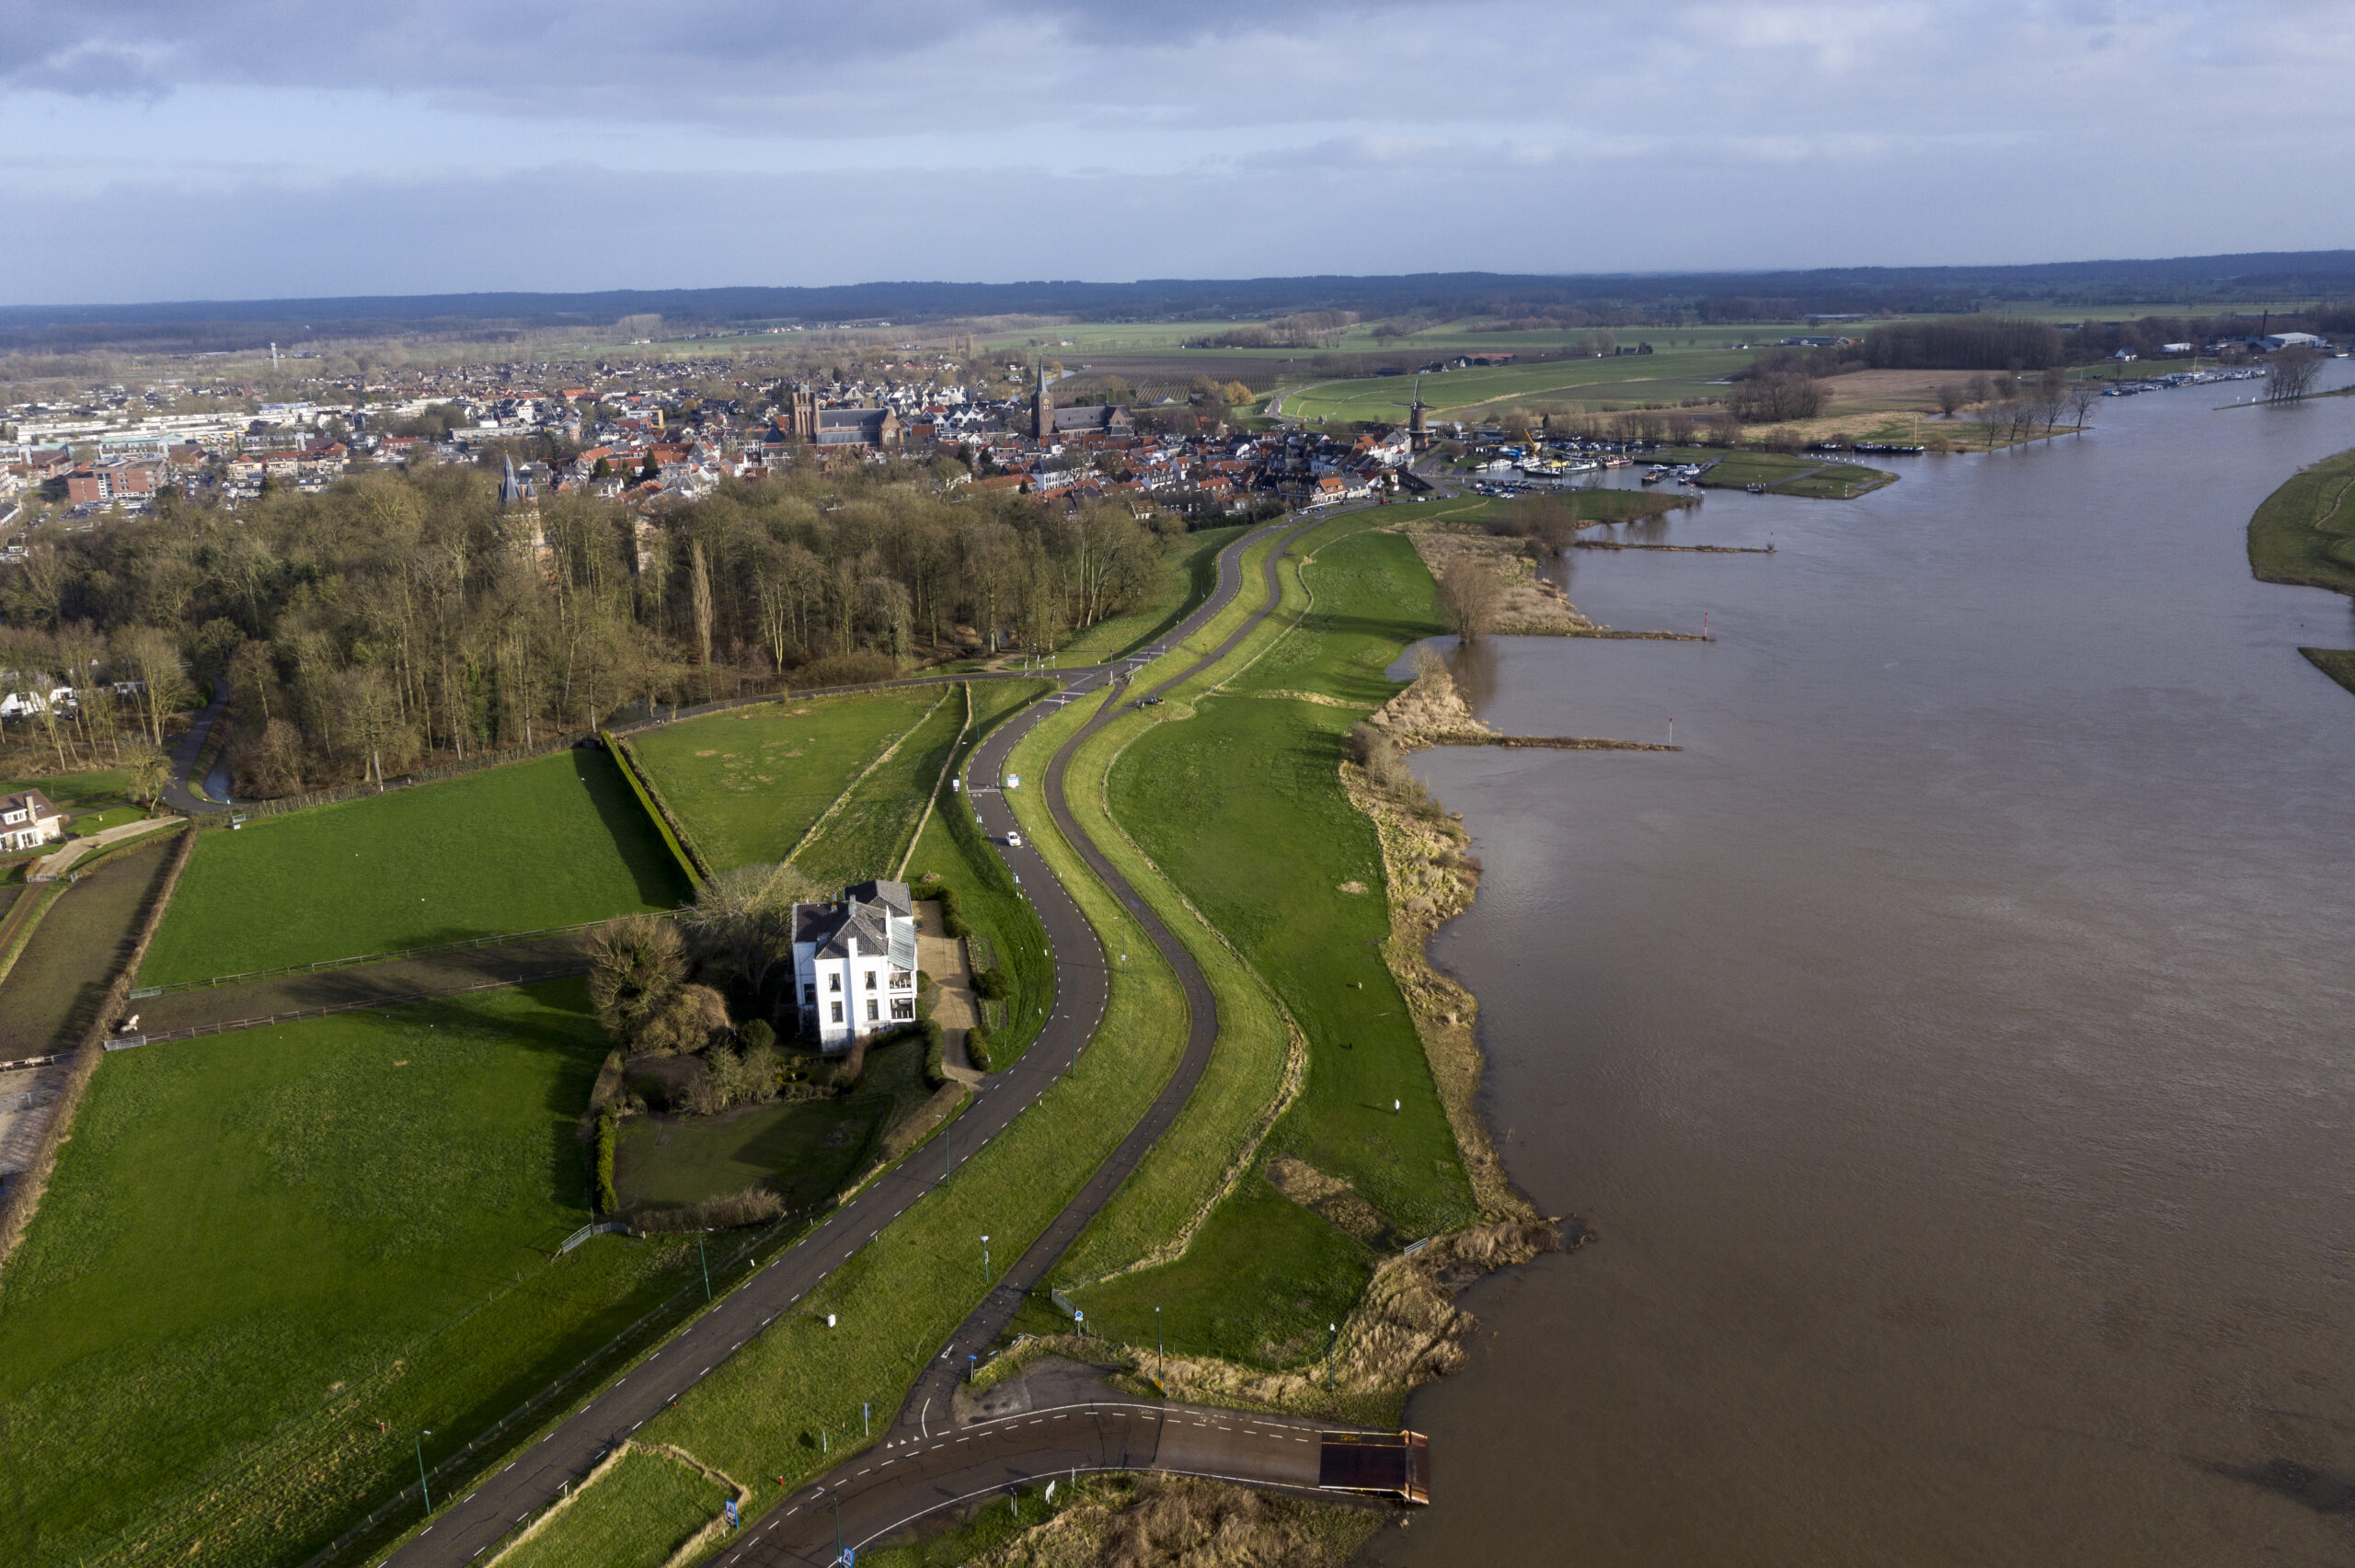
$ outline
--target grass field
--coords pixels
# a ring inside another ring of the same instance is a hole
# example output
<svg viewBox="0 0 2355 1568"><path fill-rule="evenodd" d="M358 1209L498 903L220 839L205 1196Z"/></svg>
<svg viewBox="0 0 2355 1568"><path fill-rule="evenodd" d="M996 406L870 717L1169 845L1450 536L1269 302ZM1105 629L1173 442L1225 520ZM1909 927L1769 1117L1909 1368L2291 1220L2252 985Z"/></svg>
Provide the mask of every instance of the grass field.
<svg viewBox="0 0 2355 1568"><path fill-rule="evenodd" d="M2321 588L2355 595L2355 450L2314 464L2289 480L2259 505L2249 524L2247 547L2253 575L2262 581ZM2350 692L2355 692L2355 650L2303 647L2300 651L2316 667Z"/></svg>
<svg viewBox="0 0 2355 1568"><path fill-rule="evenodd" d="M147 1047L107 1058L93 1083L33 1228L0 1284L0 1448L7 1459L9 1539L39 1562L131 1561L131 1548L195 1564L293 1562L414 1473L414 1437L424 1427L429 1463L571 1365L685 1277L680 1244L603 1239L551 1263L555 1244L587 1218L590 1158L576 1124L607 1047L576 981Z"/></svg>
<svg viewBox="0 0 2355 1568"><path fill-rule="evenodd" d="M907 730L893 751L845 792L840 807L798 855L795 864L824 887L894 876L966 722L966 696L957 686L945 685L925 693L933 701L913 728Z"/></svg>
<svg viewBox="0 0 2355 1568"><path fill-rule="evenodd" d="M2312 647L2303 647L2299 650L2319 669L2351 692L2355 692L2355 650Z"/></svg>
<svg viewBox="0 0 2355 1568"><path fill-rule="evenodd" d="M1498 416L1511 406L1542 404L1675 404L1687 397L1716 397L1723 390L1706 384L1747 365L1754 356L1743 350L1698 349L1659 351L1651 355L1575 359L1539 363L1464 369L1423 377L1422 392L1436 418L1475 420ZM1317 383L1285 395L1282 410L1287 416L1310 420L1400 422L1414 391L1414 377L1399 375Z"/></svg>
<svg viewBox="0 0 2355 1568"><path fill-rule="evenodd" d="M633 748L713 870L784 859L863 769L936 706L940 692L916 689L837 697L796 699L745 707L640 732L630 738Z"/></svg>
<svg viewBox="0 0 2355 1568"><path fill-rule="evenodd" d="M779 1194L790 1211L811 1207L843 1189L853 1175L873 1162L883 1132L927 1098L921 1043L908 1040L870 1052L857 1090L839 1099L747 1107L711 1117L635 1117L623 1127L615 1181L625 1207L632 1212L675 1208L761 1185Z"/></svg>
<svg viewBox="0 0 2355 1568"><path fill-rule="evenodd" d="M1219 551L1246 530L1248 524L1199 530L1170 541L1166 548L1162 578L1154 594L1134 611L1109 618L1070 637L1061 650L1066 662L1092 655L1109 658L1147 643L1179 622L1207 597L1216 585L1216 557Z"/></svg>
<svg viewBox="0 0 2355 1568"><path fill-rule="evenodd" d="M210 831L200 841L142 971L142 985L160 984L596 920L631 911L671 908L687 896L686 883L608 754L578 750L377 796L250 820L240 832Z"/></svg>
<svg viewBox="0 0 2355 1568"><path fill-rule="evenodd" d="M175 847L171 833L115 853L58 894L0 985L0 1059L36 1055L70 1045L87 1027L130 944L147 896ZM38 886L25 888L24 898L39 898L45 889Z"/></svg>
<svg viewBox="0 0 2355 1568"><path fill-rule="evenodd" d="M621 1501L625 1507L613 1511L567 1507L529 1539L497 1559L501 1568L658 1568L719 1514L729 1493L720 1483L666 1454L633 1446L594 1483L601 1497ZM634 1528L617 1533L612 1526L626 1517Z"/></svg>
<svg viewBox="0 0 2355 1568"><path fill-rule="evenodd" d="M2355 450L2314 464L2287 481L2259 505L2248 526L2248 553L2253 574L2262 581L2322 588L2355 595Z"/></svg>
<svg viewBox="0 0 2355 1568"><path fill-rule="evenodd" d="M32 777L0 780L0 796L37 788L54 804L69 811L121 801L126 796L129 786L128 770L104 770Z"/></svg>
<svg viewBox="0 0 2355 1568"><path fill-rule="evenodd" d="M1747 450L1693 449L1663 449L1657 456L1660 461L1712 464L1699 483L1706 487L1742 488L1760 483L1772 494L1825 498L1848 498L1898 481L1894 473L1812 454L1792 454Z"/></svg>

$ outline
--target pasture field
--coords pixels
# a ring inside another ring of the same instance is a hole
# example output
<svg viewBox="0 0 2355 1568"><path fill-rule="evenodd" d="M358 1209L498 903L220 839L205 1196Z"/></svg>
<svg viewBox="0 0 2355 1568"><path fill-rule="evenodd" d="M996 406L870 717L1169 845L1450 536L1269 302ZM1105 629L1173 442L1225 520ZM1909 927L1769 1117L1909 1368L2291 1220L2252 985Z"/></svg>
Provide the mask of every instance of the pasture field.
<svg viewBox="0 0 2355 1568"><path fill-rule="evenodd" d="M623 1504L614 1511L568 1507L497 1560L501 1568L659 1568L720 1513L729 1493L720 1483L665 1453L632 1445L594 1484L599 1496ZM617 1533L613 1527L625 1518L633 1528Z"/></svg>
<svg viewBox="0 0 2355 1568"><path fill-rule="evenodd" d="M1160 725L1132 746L1109 777L1113 813L1170 879L1246 955L1309 1037L1308 1084L1269 1139L1269 1152L1290 1152L1349 1182L1400 1229L1417 1236L1469 1220L1474 1204L1419 1037L1378 948L1389 931L1380 853L1373 827L1345 798L1338 776L1344 732L1399 688L1384 671L1410 642L1442 629L1434 587L1405 536L1371 531L1366 518L1341 518L1315 531L1301 574L1315 601L1298 625L1189 720Z"/></svg>
<svg viewBox="0 0 2355 1568"><path fill-rule="evenodd" d="M130 781L129 770L102 770L0 781L0 796L38 788L54 804L69 812L121 801L127 796Z"/></svg>
<svg viewBox="0 0 2355 1568"><path fill-rule="evenodd" d="M569 981L169 1044L109 1056L94 1080L35 1222L0 1284L0 1448L8 1454L9 1537L35 1562L177 1561L196 1565L293 1563L414 1476L416 1435L434 1464L684 1282L693 1253L677 1242L603 1238L552 1262L556 1244L588 1218L592 1150L579 1122L606 1048L578 981Z"/></svg>
<svg viewBox="0 0 2355 1568"><path fill-rule="evenodd" d="M1770 494L1844 499L1898 481L1897 474L1821 454L1773 452L1754 450L1664 449L1655 455L1661 461L1713 464L1700 480L1702 486L1744 488L1754 483L1763 485Z"/></svg>
<svg viewBox="0 0 2355 1568"><path fill-rule="evenodd" d="M903 734L892 752L846 790L839 807L796 857L796 865L826 887L876 878L893 878L936 786L946 788L940 778L966 721L966 695L957 685L942 684L922 693L931 700L916 724Z"/></svg>
<svg viewBox="0 0 2355 1568"><path fill-rule="evenodd" d="M784 859L864 768L934 708L939 691L918 688L832 697L789 698L639 731L627 738L713 871Z"/></svg>
<svg viewBox="0 0 2355 1568"><path fill-rule="evenodd" d="M2322 588L2355 595L2355 450L2315 463L2290 478L2259 505L2248 524L2247 549L2253 575L2262 581Z"/></svg>
<svg viewBox="0 0 2355 1568"><path fill-rule="evenodd" d="M37 1055L70 1046L89 1024L131 944L148 896L176 846L172 833L163 833L155 841L118 852L58 893L0 985L0 1059ZM23 889L23 898L40 898L47 889L37 885Z"/></svg>
<svg viewBox="0 0 2355 1568"><path fill-rule="evenodd" d="M141 985L156 985L585 921L674 906L687 896L687 884L611 757L600 750L579 749L376 796L250 819L241 830L203 833L142 969Z"/></svg>
<svg viewBox="0 0 2355 1568"><path fill-rule="evenodd" d="M1423 377L1423 395L1435 418L1474 421L1495 417L1514 406L1545 404L1676 404L1686 397L1717 397L1723 389L1707 384L1746 366L1754 356L1747 351L1698 349L1658 351L1651 355L1575 359L1532 364L1469 368ZM1403 374L1315 383L1284 395L1284 415L1308 420L1403 422L1414 391L1414 376Z"/></svg>
<svg viewBox="0 0 2355 1568"><path fill-rule="evenodd" d="M1199 530L1171 540L1166 549L1162 579L1154 594L1134 611L1102 621L1067 639L1061 651L1067 664L1090 655L1109 658L1148 643L1189 614L1215 588L1217 553L1245 531L1248 524Z"/></svg>

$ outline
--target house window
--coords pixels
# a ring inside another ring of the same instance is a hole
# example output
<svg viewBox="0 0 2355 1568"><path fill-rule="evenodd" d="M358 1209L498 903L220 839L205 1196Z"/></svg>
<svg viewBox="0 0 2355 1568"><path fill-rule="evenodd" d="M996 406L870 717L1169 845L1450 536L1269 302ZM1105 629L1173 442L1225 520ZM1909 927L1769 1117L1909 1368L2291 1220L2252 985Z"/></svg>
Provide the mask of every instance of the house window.
<svg viewBox="0 0 2355 1568"><path fill-rule="evenodd" d="M842 989L842 977L838 972L828 975L828 990L830 993L839 993Z"/></svg>
<svg viewBox="0 0 2355 1568"><path fill-rule="evenodd" d="M895 1021L912 1021L914 1016L913 998L894 998L891 1002L892 1017Z"/></svg>
<svg viewBox="0 0 2355 1568"><path fill-rule="evenodd" d="M906 990L913 989L915 983L913 973L904 969L894 968L891 973L890 987L894 990Z"/></svg>
<svg viewBox="0 0 2355 1568"><path fill-rule="evenodd" d="M838 1001L831 1003L831 1022L839 1024L844 1021L844 1004Z"/></svg>
<svg viewBox="0 0 2355 1568"><path fill-rule="evenodd" d="M875 999L869 999L867 1002L867 1019L870 1022L879 1021L879 1003Z"/></svg>
<svg viewBox="0 0 2355 1568"><path fill-rule="evenodd" d="M804 983L803 989L804 1005L814 1006L817 1000L817 988L814 982Z"/></svg>

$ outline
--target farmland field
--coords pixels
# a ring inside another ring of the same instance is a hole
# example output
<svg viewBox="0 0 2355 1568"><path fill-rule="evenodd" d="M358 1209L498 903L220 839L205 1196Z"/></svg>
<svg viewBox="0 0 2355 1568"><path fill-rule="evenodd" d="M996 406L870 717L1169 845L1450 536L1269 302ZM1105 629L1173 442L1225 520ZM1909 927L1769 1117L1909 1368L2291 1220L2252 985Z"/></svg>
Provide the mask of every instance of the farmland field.
<svg viewBox="0 0 2355 1568"><path fill-rule="evenodd" d="M932 709L941 692L920 688L825 698L800 698L741 708L640 732L629 738L632 748L713 870L783 859L857 774Z"/></svg>
<svg viewBox="0 0 2355 1568"><path fill-rule="evenodd" d="M1651 355L1575 359L1541 363L1462 369L1423 378L1423 395L1435 418L1476 419L1495 416L1514 406L1551 403L1675 403L1686 397L1713 397L1721 390L1706 384L1747 365L1754 356L1745 351L1695 349L1661 351ZM1401 374L1317 383L1284 396L1283 413L1299 418L1400 422L1414 390L1414 376Z"/></svg>
<svg viewBox="0 0 2355 1568"><path fill-rule="evenodd" d="M966 693L952 685L940 685L922 692L929 703L914 727L906 732L890 756L849 788L841 805L796 859L797 865L822 887L894 876L965 722Z"/></svg>
<svg viewBox="0 0 2355 1568"><path fill-rule="evenodd" d="M429 1463L571 1365L685 1278L681 1244L603 1239L552 1263L555 1245L587 1218L591 1159L577 1125L607 1047L575 981L170 1044L108 1057L94 1081L37 1219L0 1286L0 1449L7 1453L8 1539L29 1562L126 1562L132 1541L193 1565L298 1562L339 1526L413 1477L415 1436L425 1427Z"/></svg>
<svg viewBox="0 0 2355 1568"><path fill-rule="evenodd" d="M599 750L578 750L385 795L250 820L241 831L208 831L200 841L142 971L141 984L154 985L592 921L633 911L672 908L687 895L686 884L610 757Z"/></svg>

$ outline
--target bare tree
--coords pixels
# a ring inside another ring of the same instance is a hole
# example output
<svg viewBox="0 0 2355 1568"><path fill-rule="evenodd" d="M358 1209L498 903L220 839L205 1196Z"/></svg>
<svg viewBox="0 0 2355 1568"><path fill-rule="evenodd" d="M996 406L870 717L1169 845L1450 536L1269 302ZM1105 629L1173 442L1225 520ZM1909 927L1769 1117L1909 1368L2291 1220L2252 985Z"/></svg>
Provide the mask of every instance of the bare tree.
<svg viewBox="0 0 2355 1568"><path fill-rule="evenodd" d="M2267 394L2269 402L2291 402L2303 398L2309 394L2321 368L2323 356L2311 346L2296 344L2275 350L2268 359L2266 368Z"/></svg>
<svg viewBox="0 0 2355 1568"><path fill-rule="evenodd" d="M2100 389L2089 379L2081 379L2072 383L2067 395L2067 401L2077 433L2081 435L2087 423L2090 408L2101 395Z"/></svg>
<svg viewBox="0 0 2355 1568"><path fill-rule="evenodd" d="M639 914L611 921L592 942L589 991L593 1010L610 1035L626 1049L635 1050L643 1032L683 987L687 971L684 945L678 933L670 923Z"/></svg>
<svg viewBox="0 0 2355 1568"><path fill-rule="evenodd" d="M1503 595L1503 583L1494 570L1466 556L1458 558L1446 568L1438 584L1442 603L1461 641L1475 642L1493 628Z"/></svg>
<svg viewBox="0 0 2355 1568"><path fill-rule="evenodd" d="M1965 389L1956 383L1942 383L1935 390L1934 395L1943 418L1951 419L1967 400Z"/></svg>

